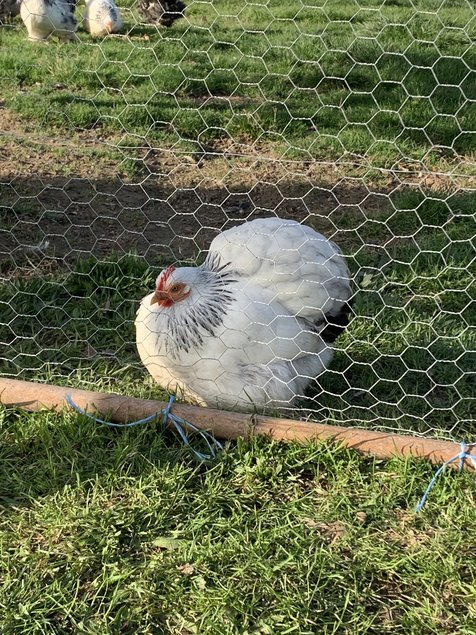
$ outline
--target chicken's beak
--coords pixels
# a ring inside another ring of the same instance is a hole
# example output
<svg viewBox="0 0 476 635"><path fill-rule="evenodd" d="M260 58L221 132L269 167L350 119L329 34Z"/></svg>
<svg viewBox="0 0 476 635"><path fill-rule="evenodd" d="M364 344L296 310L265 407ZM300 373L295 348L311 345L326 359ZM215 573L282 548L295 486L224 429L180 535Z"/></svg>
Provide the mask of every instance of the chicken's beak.
<svg viewBox="0 0 476 635"><path fill-rule="evenodd" d="M170 300L170 296L169 293L162 291L156 290L150 301L151 306L152 305L158 303L164 300Z"/></svg>

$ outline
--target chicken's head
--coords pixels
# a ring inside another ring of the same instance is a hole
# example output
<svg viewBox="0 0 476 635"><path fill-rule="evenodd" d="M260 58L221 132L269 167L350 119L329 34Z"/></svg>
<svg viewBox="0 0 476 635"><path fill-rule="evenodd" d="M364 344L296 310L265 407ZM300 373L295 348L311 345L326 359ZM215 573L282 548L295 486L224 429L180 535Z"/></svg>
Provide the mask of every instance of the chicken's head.
<svg viewBox="0 0 476 635"><path fill-rule="evenodd" d="M189 296L191 292L191 286L177 274L174 275L177 269L173 266L170 266L162 272L157 279L155 292L151 298L150 303L152 305L157 303L160 307L169 308L174 304L183 300Z"/></svg>

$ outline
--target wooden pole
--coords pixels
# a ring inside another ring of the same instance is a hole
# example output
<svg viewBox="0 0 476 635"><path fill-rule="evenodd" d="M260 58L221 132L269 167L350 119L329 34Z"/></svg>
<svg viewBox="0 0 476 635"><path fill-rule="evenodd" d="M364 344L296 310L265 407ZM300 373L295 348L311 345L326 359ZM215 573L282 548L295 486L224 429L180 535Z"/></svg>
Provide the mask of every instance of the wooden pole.
<svg viewBox="0 0 476 635"><path fill-rule="evenodd" d="M394 456L410 456L424 458L436 464L441 464L460 453L460 445L452 442L339 426L230 412L174 403L172 412L199 427L210 431L218 438L233 439L240 437L248 438L258 435L268 435L274 439L289 441L293 440L304 441L314 439L333 440L345 447L354 449L361 453L385 459ZM164 402L70 388L6 378L0 378L0 402L8 407L18 407L33 411L45 408L59 411L69 407L64 400L68 393L79 407L102 418L121 423L142 419L162 410L165 406ZM467 469L474 469L473 461L466 460L463 465ZM450 467L459 467L456 460Z"/></svg>

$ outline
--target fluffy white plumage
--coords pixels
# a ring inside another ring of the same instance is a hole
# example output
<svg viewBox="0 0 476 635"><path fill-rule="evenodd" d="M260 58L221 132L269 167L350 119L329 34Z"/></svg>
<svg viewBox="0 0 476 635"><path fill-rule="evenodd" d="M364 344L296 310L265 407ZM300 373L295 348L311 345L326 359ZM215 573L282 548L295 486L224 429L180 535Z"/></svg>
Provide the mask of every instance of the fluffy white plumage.
<svg viewBox="0 0 476 635"><path fill-rule="evenodd" d="M206 262L200 267L169 268L158 275L156 291L143 298L136 319L137 346L142 361L155 380L166 389L202 405L243 410L277 409L294 405L315 377L329 366L333 353L330 343L346 323L345 316L351 294L349 274L344 258L336 245L310 228L293 221L270 218L254 220L222 233L212 242Z"/></svg>
<svg viewBox="0 0 476 635"><path fill-rule="evenodd" d="M310 320L315 323L322 321L325 316L337 316L351 296L351 291L348 268L340 250L336 245L310 227L291 220L285 220L275 217L255 220L235 227L220 234L211 243L210 250L231 264L233 269L242 276L272 292L277 300L293 314Z"/></svg>
<svg viewBox="0 0 476 635"><path fill-rule="evenodd" d="M83 24L85 29L94 37L102 37L112 33L118 33L121 29L123 25L122 19L118 8L113 0L86 0L86 9L83 18Z"/></svg>
<svg viewBox="0 0 476 635"><path fill-rule="evenodd" d="M77 27L77 22L74 15L74 2L68 2L68 0L23 0L20 7L20 14L28 32L29 39L34 40L44 40L51 36L55 36L62 40L67 41L75 39L75 34Z"/></svg>

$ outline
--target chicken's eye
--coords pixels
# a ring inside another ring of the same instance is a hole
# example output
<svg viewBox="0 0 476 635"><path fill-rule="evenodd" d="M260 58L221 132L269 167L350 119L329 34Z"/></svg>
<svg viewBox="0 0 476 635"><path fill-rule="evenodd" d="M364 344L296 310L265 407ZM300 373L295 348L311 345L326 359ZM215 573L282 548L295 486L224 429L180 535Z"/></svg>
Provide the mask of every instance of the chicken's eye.
<svg viewBox="0 0 476 635"><path fill-rule="evenodd" d="M180 291L181 287L182 286L178 284L174 284L170 289L171 294L172 293L176 293Z"/></svg>

